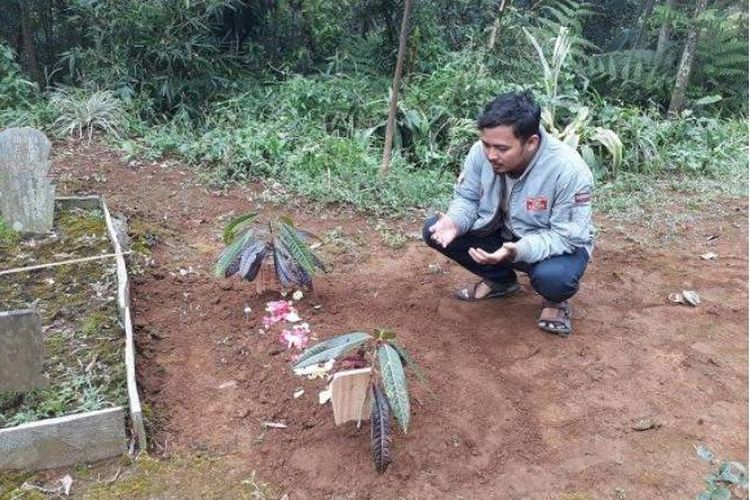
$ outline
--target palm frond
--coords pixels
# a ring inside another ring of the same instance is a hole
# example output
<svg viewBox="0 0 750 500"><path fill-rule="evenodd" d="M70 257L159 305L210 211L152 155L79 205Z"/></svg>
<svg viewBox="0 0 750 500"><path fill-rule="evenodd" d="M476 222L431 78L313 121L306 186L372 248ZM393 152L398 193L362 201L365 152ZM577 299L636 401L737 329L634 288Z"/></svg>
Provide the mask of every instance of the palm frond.
<svg viewBox="0 0 750 500"><path fill-rule="evenodd" d="M235 274L239 269L242 253L252 238L252 231L249 230L245 233L238 237L223 250L220 254L215 267L214 274L218 277L229 277Z"/></svg>
<svg viewBox="0 0 750 500"><path fill-rule="evenodd" d="M228 245L235 237L238 232L252 222L257 217L257 213L246 213L235 218L230 221L225 228L223 234L223 242Z"/></svg>
<svg viewBox="0 0 750 500"><path fill-rule="evenodd" d="M368 340L373 338L370 334L363 332L353 332L335 337L319 343L309 348L303 352L293 367L295 370L319 363L323 363L341 356L351 351L360 346Z"/></svg>

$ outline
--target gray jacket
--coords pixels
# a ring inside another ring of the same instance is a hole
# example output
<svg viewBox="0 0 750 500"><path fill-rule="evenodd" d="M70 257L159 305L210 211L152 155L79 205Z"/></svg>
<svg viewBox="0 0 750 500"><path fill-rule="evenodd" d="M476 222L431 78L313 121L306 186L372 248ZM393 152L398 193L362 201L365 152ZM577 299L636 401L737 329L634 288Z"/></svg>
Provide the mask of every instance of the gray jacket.
<svg viewBox="0 0 750 500"><path fill-rule="evenodd" d="M518 180L510 195L509 212L512 227L508 228L518 238L516 262L534 263L553 256L571 253L578 247L585 247L590 257L593 249L595 229L592 222L591 205L593 186L593 176L586 163L574 149L541 130L541 144L528 167ZM455 188L454 197L446 214L458 225L460 235L470 232L478 234L487 233L498 229L498 221L502 221L500 210L502 198L505 188L506 175L496 175L484 153L482 143L478 141L472 147L465 161L464 167Z"/></svg>

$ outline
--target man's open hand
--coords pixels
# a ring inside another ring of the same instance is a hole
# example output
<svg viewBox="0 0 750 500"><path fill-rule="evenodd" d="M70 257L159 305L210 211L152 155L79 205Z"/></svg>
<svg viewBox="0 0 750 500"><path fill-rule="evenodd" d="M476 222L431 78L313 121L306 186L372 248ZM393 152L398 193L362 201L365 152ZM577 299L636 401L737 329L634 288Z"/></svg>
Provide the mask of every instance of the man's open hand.
<svg viewBox="0 0 750 500"><path fill-rule="evenodd" d="M497 250L491 253L479 248L470 248L468 252L474 261L481 264L491 265L502 264L512 262L517 253L516 244L508 242Z"/></svg>
<svg viewBox="0 0 750 500"><path fill-rule="evenodd" d="M437 212L438 219L436 223L429 227L429 231L431 235L432 240L445 248L457 237L459 230L457 225L451 218L440 212Z"/></svg>

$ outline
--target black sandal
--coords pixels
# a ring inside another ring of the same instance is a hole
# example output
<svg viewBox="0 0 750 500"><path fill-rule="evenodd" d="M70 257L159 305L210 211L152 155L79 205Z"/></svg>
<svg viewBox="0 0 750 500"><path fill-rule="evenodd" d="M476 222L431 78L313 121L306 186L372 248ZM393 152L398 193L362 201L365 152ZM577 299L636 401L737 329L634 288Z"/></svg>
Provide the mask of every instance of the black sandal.
<svg viewBox="0 0 750 500"><path fill-rule="evenodd" d="M476 302L484 300L494 299L503 297L518 291L520 288L519 284L515 282L507 284L495 284L483 280L474 284L473 287L465 287L459 290L455 293L455 297L460 300L470 302ZM490 292L486 295L480 298L476 298L476 288L483 283L490 288Z"/></svg>
<svg viewBox="0 0 750 500"><path fill-rule="evenodd" d="M543 301L542 309L538 321L538 325L541 330L566 337L571 335L573 331L571 319L572 315L572 309L570 305L567 301L556 303L548 301Z"/></svg>

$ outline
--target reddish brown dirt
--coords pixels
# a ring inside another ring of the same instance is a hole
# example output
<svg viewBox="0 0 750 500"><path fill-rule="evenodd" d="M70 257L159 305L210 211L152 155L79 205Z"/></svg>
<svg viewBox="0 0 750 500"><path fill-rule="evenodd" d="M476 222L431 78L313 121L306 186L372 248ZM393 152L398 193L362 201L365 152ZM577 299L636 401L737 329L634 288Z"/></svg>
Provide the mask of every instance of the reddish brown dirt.
<svg viewBox="0 0 750 500"><path fill-rule="evenodd" d="M599 217L599 245L575 301L575 335L567 340L542 333L535 326L539 300L525 281L522 293L499 301L464 305L448 298L452 291L471 277L416 240L396 251L385 247L372 219L302 206L263 206L255 188L214 191L198 183L185 167L158 164L128 165L100 146L58 148L54 169L61 191L104 193L112 210L126 214L132 227L150 225L158 235L153 264L133 279L132 296L137 324L139 382L143 398L154 411L149 425L154 452L161 457L176 453L221 455L231 464L216 482L239 481L254 469L262 480L297 498L689 498L702 490L701 479L710 469L696 458L694 446L704 443L720 457L748 462L748 331L747 202L729 199L695 222L668 228L657 219L626 225ZM374 472L370 459L368 426L335 428L330 407L316 403L322 383L294 377L274 334L258 334L264 303L278 297L272 293L256 296L254 283L218 281L210 276L225 215L258 209L267 217L291 212L298 224L323 236L338 227L341 245L326 244L321 250L334 264L334 272L317 280L315 293L307 295L299 308L320 339L356 329L392 327L426 372L436 397L413 382L412 424L408 433L394 435L395 462L383 476ZM704 303L695 308L668 303L668 293L685 289L698 290ZM658 428L637 432L630 427L640 416L653 418ZM289 428L263 430L262 421L284 421ZM698 256L709 250L720 255L716 261L702 261ZM419 221L401 225L408 234L420 231ZM297 400L291 395L300 386L307 391ZM191 267L197 272L182 276L178 270ZM249 319L242 312L247 304L254 310Z"/></svg>

